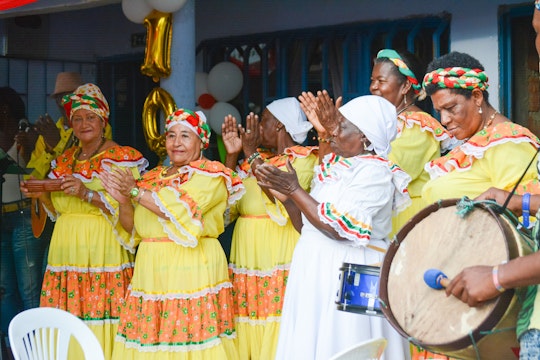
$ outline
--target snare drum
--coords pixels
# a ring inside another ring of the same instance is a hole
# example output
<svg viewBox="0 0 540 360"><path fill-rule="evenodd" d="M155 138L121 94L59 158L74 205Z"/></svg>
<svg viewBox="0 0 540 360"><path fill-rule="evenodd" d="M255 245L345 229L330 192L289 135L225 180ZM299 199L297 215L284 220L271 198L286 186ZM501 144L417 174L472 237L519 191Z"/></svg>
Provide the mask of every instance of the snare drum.
<svg viewBox="0 0 540 360"><path fill-rule="evenodd" d="M441 270L451 279L466 267L476 265L494 265L533 252L533 242L528 234L518 231L510 217L498 214L495 208L484 204L475 204L473 210L464 217L457 214L457 198L432 204L415 215L398 233L394 242L390 245L381 268L381 281L380 294L381 300L386 306L382 308L383 313L395 329L412 342L430 351L462 359L518 359L519 344L516 338L516 323L520 306L516 295L510 290L478 307L470 307L453 296L447 297L444 290L434 290L424 283L423 276L426 270L433 268Z"/></svg>
<svg viewBox="0 0 540 360"><path fill-rule="evenodd" d="M357 313L361 314L383 316L381 309L380 311L379 293L380 267L347 263L343 263L343 265L340 269L339 287L336 298L336 302L338 310Z"/></svg>

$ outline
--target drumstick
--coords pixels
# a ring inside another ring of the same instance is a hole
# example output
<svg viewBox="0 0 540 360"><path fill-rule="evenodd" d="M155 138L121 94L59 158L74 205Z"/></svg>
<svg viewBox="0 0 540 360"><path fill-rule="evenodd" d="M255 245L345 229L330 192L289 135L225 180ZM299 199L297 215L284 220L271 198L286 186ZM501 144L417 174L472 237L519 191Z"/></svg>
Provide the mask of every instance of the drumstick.
<svg viewBox="0 0 540 360"><path fill-rule="evenodd" d="M424 274L424 280L427 285L432 288L438 290L445 288L446 288L450 281L446 275L441 271L437 269L428 269Z"/></svg>

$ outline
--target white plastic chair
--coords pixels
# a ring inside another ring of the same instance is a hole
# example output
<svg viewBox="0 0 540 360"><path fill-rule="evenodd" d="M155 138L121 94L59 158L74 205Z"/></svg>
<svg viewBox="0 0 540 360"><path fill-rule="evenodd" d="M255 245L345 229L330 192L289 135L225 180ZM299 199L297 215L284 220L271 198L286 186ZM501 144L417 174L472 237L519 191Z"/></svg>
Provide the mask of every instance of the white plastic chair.
<svg viewBox="0 0 540 360"><path fill-rule="evenodd" d="M378 360L382 355L385 349L388 341L384 338L375 338L357 344L334 355L330 360Z"/></svg>
<svg viewBox="0 0 540 360"><path fill-rule="evenodd" d="M67 359L70 340L72 335L81 346L86 360L103 360L104 356L100 343L90 328L79 318L66 311L54 308L43 307L30 309L20 313L11 320L8 330L8 334L12 352L15 360L63 360Z"/></svg>

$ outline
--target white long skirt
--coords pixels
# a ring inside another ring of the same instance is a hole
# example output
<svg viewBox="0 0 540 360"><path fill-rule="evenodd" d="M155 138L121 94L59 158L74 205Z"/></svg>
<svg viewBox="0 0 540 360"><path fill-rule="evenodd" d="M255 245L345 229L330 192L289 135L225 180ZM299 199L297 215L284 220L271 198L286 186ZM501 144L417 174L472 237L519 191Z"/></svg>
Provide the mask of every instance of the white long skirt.
<svg viewBox="0 0 540 360"><path fill-rule="evenodd" d="M388 342L383 359L399 360L410 359L409 343L397 333L384 317L365 315L338 310L336 303L336 294L340 284L339 277L343 263L373 265L382 263L384 254L371 249L352 247L349 242L330 239L308 225L304 227L302 234L295 249L286 290L277 351L276 360L291 359L314 359L327 360L335 354L356 344L373 338L384 337ZM370 244L386 249L387 245L383 240L371 240Z"/></svg>

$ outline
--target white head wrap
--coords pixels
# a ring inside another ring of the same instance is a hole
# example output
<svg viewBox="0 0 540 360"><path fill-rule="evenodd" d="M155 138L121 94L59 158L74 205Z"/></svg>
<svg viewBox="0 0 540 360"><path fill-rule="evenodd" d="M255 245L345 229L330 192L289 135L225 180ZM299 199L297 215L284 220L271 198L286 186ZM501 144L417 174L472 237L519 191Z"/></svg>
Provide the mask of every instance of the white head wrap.
<svg viewBox="0 0 540 360"><path fill-rule="evenodd" d="M374 150L380 156L386 157L391 148L390 144L395 138L397 134L397 116L395 106L381 96L369 95L355 98L338 109L345 118L351 122L363 132L371 143L367 150Z"/></svg>
<svg viewBox="0 0 540 360"><path fill-rule="evenodd" d="M300 104L296 98L291 97L276 100L265 107L285 126L286 130L291 136L296 143L303 143L307 136L308 131L312 128L312 124L308 122L306 116L300 107Z"/></svg>

